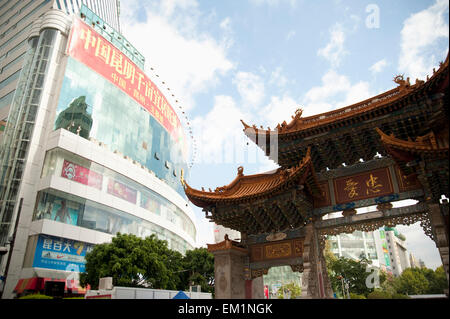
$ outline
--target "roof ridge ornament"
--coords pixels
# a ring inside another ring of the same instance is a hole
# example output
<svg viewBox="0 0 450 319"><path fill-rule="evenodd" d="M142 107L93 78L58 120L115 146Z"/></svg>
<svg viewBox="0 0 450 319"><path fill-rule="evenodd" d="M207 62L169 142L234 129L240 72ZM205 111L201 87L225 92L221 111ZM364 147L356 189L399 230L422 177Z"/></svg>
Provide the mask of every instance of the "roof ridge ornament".
<svg viewBox="0 0 450 319"><path fill-rule="evenodd" d="M399 85L398 87L401 91L402 90L406 88L410 87L410 79L408 76L405 81L404 78L404 74L401 74L394 76L393 81Z"/></svg>

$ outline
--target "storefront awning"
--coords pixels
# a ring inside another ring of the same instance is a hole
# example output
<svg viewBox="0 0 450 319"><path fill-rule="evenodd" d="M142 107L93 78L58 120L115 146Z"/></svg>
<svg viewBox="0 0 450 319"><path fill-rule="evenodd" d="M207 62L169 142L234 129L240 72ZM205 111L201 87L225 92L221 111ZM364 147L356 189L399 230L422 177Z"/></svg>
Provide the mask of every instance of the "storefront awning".
<svg viewBox="0 0 450 319"><path fill-rule="evenodd" d="M37 276L32 278L20 279L18 282L14 290L17 294L21 294L25 291L44 291L46 282L51 281L65 282L65 293L80 294L85 294L90 288L89 284L86 288L81 287L78 279L72 279L66 275L66 278L44 277ZM57 275L56 275L56 277L62 277Z"/></svg>

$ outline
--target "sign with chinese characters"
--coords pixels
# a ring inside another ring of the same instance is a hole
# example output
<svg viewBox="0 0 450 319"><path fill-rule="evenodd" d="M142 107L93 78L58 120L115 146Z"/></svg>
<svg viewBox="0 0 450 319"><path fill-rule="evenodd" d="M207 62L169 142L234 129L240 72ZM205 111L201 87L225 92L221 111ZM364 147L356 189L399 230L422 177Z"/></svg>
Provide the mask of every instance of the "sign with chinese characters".
<svg viewBox="0 0 450 319"><path fill-rule="evenodd" d="M422 187L418 180L416 175L413 175L407 176L403 174L399 167L396 167L396 173L400 191L405 191L414 190Z"/></svg>
<svg viewBox="0 0 450 319"><path fill-rule="evenodd" d="M110 178L108 182L107 192L110 194L130 202L136 204L137 198L137 191L129 187L124 184L117 181L111 178Z"/></svg>
<svg viewBox="0 0 450 319"><path fill-rule="evenodd" d="M301 257L303 254L303 239L296 239L292 240L285 240L274 243L263 244L251 246L250 251L250 261L254 262L266 260L279 259L297 257Z"/></svg>
<svg viewBox="0 0 450 319"><path fill-rule="evenodd" d="M176 140L181 131L181 123L173 109L165 97L152 81L123 53L107 40L93 29L81 20L76 18L73 24L67 49L67 53L72 57L86 65L100 74L144 107L160 123Z"/></svg>
<svg viewBox="0 0 450 319"><path fill-rule="evenodd" d="M93 249L94 245L72 240L46 235L40 234L38 238L33 263L33 267L70 271L79 270L79 272L85 272L85 259L86 253L91 251Z"/></svg>
<svg viewBox="0 0 450 319"><path fill-rule="evenodd" d="M328 182L322 182L324 183L320 183L319 186L321 193L321 198L317 199L314 199L314 207L318 208L319 207L323 207L331 205L330 193L329 191Z"/></svg>
<svg viewBox="0 0 450 319"><path fill-rule="evenodd" d="M336 204L341 204L364 199L388 195L394 192L390 174L388 167L376 170L367 172L360 174L338 178L333 181L334 185L336 200Z"/></svg>
<svg viewBox="0 0 450 319"><path fill-rule="evenodd" d="M82 166L76 164L65 160L64 161L61 173L61 177L69 179L85 185L91 186L101 190L102 186L103 177L102 175Z"/></svg>

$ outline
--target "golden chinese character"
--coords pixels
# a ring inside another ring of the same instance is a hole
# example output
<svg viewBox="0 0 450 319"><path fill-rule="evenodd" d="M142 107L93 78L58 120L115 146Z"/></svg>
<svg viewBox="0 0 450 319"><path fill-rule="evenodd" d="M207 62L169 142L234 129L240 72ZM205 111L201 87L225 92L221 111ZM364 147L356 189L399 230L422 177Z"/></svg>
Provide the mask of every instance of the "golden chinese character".
<svg viewBox="0 0 450 319"><path fill-rule="evenodd" d="M377 193L381 191L382 190L378 188L382 188L383 186L381 183L377 182L378 177L376 177L371 174L370 173L370 177L366 182L366 187L367 185L366 194L368 195L372 193Z"/></svg>
<svg viewBox="0 0 450 319"><path fill-rule="evenodd" d="M85 40L84 49L88 49L89 47L90 46L95 47L96 40L96 36L92 36L90 29L83 29L82 31L81 29L81 34L80 39Z"/></svg>
<svg viewBox="0 0 450 319"><path fill-rule="evenodd" d="M126 79L131 79L131 83L134 84L135 73L135 69L134 65L127 61L129 60L125 59L124 67L123 71L123 75L124 73Z"/></svg>
<svg viewBox="0 0 450 319"><path fill-rule="evenodd" d="M112 73L111 77L113 78L114 82L117 82L118 81L118 77L116 73Z"/></svg>
<svg viewBox="0 0 450 319"><path fill-rule="evenodd" d="M121 53L116 50L113 49L110 61L110 66L115 68L118 73L122 75L123 73L123 57Z"/></svg>
<svg viewBox="0 0 450 319"><path fill-rule="evenodd" d="M104 64L109 64L111 52L111 48L110 45L103 41L99 38L97 42L97 44L95 52L95 56L98 57L106 63Z"/></svg>
<svg viewBox="0 0 450 319"><path fill-rule="evenodd" d="M345 186L344 190L348 191L348 197L351 198L352 198L359 195L357 192L357 190L358 182L353 181L352 179L348 179L346 182L346 188Z"/></svg>
<svg viewBox="0 0 450 319"><path fill-rule="evenodd" d="M120 78L119 79L119 86L124 89L126 89L126 81L124 79Z"/></svg>

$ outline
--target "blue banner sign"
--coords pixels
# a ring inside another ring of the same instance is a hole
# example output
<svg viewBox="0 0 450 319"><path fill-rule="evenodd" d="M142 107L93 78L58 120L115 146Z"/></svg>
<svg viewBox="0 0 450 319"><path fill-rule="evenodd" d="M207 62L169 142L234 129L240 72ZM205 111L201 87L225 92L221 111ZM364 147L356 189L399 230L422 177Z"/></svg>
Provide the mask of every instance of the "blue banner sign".
<svg viewBox="0 0 450 319"><path fill-rule="evenodd" d="M39 235L34 256L33 267L70 271L73 272L85 272L85 259L86 253L91 251L93 249L94 245L68 239L41 234Z"/></svg>

